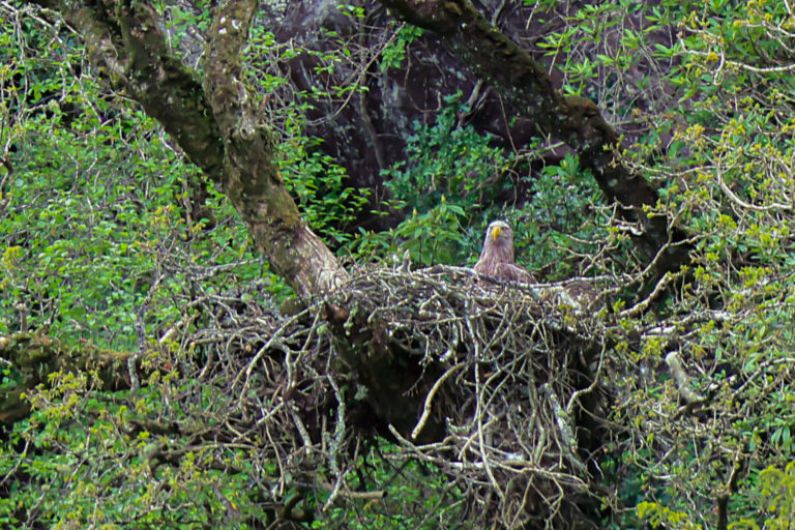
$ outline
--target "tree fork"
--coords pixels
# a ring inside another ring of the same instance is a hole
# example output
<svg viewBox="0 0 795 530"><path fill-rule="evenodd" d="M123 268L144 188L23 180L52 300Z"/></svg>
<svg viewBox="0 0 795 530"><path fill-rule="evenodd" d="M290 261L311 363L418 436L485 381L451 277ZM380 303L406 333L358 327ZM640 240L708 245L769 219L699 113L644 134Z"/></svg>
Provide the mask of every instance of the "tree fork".
<svg viewBox="0 0 795 530"><path fill-rule="evenodd" d="M209 39L204 86L195 76L169 49L154 8L145 1L95 2L74 2L66 0L35 0L38 4L57 10L84 38L92 61L115 87L125 90L173 137L189 158L222 187L249 228L256 245L268 259L274 272L282 277L303 298L334 290L348 281L348 275L322 240L308 228L278 173L274 157L274 143L265 120L257 115L253 96L242 80L240 53L247 40L249 26L257 4L249 0L229 0L216 9Z"/></svg>

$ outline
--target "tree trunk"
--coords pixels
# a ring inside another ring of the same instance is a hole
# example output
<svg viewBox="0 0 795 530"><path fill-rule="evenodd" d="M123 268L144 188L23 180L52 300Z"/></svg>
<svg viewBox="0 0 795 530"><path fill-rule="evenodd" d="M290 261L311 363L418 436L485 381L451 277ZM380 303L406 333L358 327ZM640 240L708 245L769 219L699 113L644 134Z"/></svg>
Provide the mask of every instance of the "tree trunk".
<svg viewBox="0 0 795 530"><path fill-rule="evenodd" d="M145 2L75 2L64 0L39 0L39 4L55 9L83 36L93 64L117 87L127 91L140 103L148 114L158 120L191 160L222 187L249 228L256 245L268 259L273 271L284 278L300 297L305 297L334 290L346 282L349 277L329 249L306 225L278 173L274 159L274 145L267 124L254 106L255 99L242 81L239 55L247 39L250 22L258 3L250 0L228 1L216 10L209 40L204 87L196 78L193 72L169 51L156 11Z"/></svg>

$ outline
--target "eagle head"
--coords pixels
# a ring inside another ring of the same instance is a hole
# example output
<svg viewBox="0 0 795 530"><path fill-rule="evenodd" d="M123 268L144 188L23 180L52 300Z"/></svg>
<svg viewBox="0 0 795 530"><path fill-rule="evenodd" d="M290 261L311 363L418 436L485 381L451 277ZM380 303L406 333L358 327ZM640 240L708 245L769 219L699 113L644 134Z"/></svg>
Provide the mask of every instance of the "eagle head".
<svg viewBox="0 0 795 530"><path fill-rule="evenodd" d="M501 236L505 239L509 239L512 240L512 233L511 229L508 224L503 221L493 221L489 226L487 230L487 238L490 236L493 241L497 241Z"/></svg>
<svg viewBox="0 0 795 530"><path fill-rule="evenodd" d="M513 237L511 228L505 221L495 221L490 223L486 231L486 235L483 248L483 252L481 256L496 262L513 263L514 258Z"/></svg>

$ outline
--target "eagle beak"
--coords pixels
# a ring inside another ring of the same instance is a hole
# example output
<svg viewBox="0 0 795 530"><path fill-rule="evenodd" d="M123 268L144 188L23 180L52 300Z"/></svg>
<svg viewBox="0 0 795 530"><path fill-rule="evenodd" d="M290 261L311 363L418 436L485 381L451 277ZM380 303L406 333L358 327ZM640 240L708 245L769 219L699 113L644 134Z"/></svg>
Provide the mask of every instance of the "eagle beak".
<svg viewBox="0 0 795 530"><path fill-rule="evenodd" d="M501 230L500 226L494 226L492 229L492 239L495 240L500 236Z"/></svg>

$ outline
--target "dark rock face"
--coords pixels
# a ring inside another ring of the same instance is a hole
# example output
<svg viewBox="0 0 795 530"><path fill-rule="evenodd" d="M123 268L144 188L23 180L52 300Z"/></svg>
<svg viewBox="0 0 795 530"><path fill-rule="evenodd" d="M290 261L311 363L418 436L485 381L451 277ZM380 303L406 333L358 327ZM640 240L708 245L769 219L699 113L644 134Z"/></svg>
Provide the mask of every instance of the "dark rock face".
<svg viewBox="0 0 795 530"><path fill-rule="evenodd" d="M307 113L309 124L306 133L322 139L321 149L348 170L351 186L372 189L371 204L365 210L379 210L387 197L380 171L405 158L406 138L413 133L415 123L432 124L444 103L444 97L459 93L472 110L458 117L460 125L472 125L478 132L491 134L495 145L514 150L521 150L536 132L532 122L524 118L494 90L481 82L428 31L411 43L399 68L381 68L380 51L393 40L400 22L375 0L361 0L364 17L356 18L340 10L335 0L293 0L279 3L262 24L274 30L278 42L319 52L351 50L350 61L336 63L332 71L318 70L322 60L313 53L305 53L281 64L281 74L289 77L293 90L306 91L305 101L313 106ZM577 48L568 59L562 51L548 58L537 44L547 35L573 23L569 17L589 2L562 2L558 12L545 12L508 0L474 0L486 17L543 64L547 64L554 86L561 86L564 81L554 66L568 60L594 59L596 54L618 52L620 48L616 34L605 39L604 49ZM651 113L660 112L671 98L670 87L647 88L658 84L644 60L639 60L618 82L615 73L602 72L593 89L616 85L625 101L600 101L605 117L612 123L622 122L621 132L630 140L646 133L646 126L632 123L629 113L632 108ZM357 226L378 230L393 226L403 217L399 211L385 217L363 214ZM351 92L336 96L312 97L312 90L354 84L366 87L366 92ZM646 25L642 12L622 15L622 22L636 31ZM670 31L660 29L652 40L669 45L673 38ZM554 150L540 165L558 162L568 148ZM518 189L510 200L521 200L524 190Z"/></svg>
<svg viewBox="0 0 795 530"><path fill-rule="evenodd" d="M348 170L352 185L371 189L374 209L386 198L380 171L405 158L406 138L412 133L415 123L430 124L444 104L444 97L460 92L462 100L469 102L472 110L458 119L461 124L471 124L480 132L493 134L495 143L509 149L524 145L533 133L532 123L518 117L511 107L492 90L477 80L463 64L446 50L432 33L426 32L407 47L406 55L398 68L382 69L373 54L393 38L399 23L378 2L364 1L365 18L357 20L340 11L335 0L306 0L299 2L290 2L272 23L278 41L295 43L310 50L331 51L348 47L355 53L349 63L336 65L332 73L317 73L320 59L306 53L284 65L283 73L289 76L295 89L311 92L312 88L342 86L358 80L368 91L333 99L309 98L314 108L308 112L309 127L307 133L324 139L320 148ZM493 18L508 33L532 48L533 26L525 27L530 11L514 3L484 0L483 13L494 13ZM399 213L389 217L362 218L359 225L382 230L398 221ZM337 36L329 38L329 32L335 32Z"/></svg>

